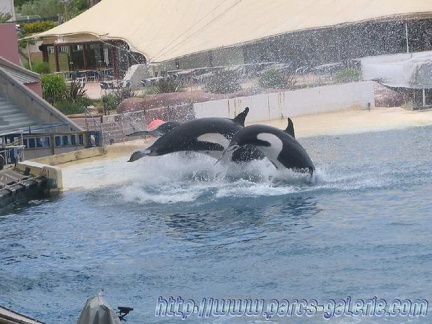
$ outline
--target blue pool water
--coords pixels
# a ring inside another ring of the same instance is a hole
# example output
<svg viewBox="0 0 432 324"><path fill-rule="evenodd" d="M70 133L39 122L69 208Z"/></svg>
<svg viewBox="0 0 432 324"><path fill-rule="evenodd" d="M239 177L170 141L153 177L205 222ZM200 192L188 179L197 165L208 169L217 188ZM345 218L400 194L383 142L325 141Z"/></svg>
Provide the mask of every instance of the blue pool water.
<svg viewBox="0 0 432 324"><path fill-rule="evenodd" d="M312 182L301 175L277 171L266 161L255 162L247 166L230 168L204 156L187 157L178 155L144 159L128 164L125 158L79 165L64 170L64 180L70 189L55 197L32 201L26 205L3 211L0 217L0 304L49 323L75 323L87 298L104 289L104 297L113 308L121 305L133 307L134 311L127 316L129 323L162 323L182 320L175 317L155 317L156 302L160 296L167 301L170 296L199 302L204 298L286 300L303 299L321 302L350 298L355 299L425 299L432 303L432 234L432 126L361 134L305 138L299 139L317 166L317 176ZM340 316L330 319L331 323L432 323L432 315L417 317ZM252 317L210 317L207 323L278 322L323 322L323 311L309 318L272 317L268 322L263 315ZM198 314L191 314L187 322L199 321Z"/></svg>

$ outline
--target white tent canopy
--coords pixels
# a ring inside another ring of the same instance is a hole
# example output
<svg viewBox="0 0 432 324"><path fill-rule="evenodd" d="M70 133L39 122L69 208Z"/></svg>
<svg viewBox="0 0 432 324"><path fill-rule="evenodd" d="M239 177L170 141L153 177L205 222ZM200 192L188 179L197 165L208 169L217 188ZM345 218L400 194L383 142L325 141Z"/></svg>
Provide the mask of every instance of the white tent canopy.
<svg viewBox="0 0 432 324"><path fill-rule="evenodd" d="M219 48L230 47L289 32L327 27L358 22L399 18L406 19L426 17L432 17L432 0L352 0L348 1L334 0L161 0L104 0L82 14L67 22L46 32L36 35L43 38L45 43L54 43L58 44L94 40L108 40L117 39L126 41L133 51L143 54L149 63L163 62L191 54Z"/></svg>

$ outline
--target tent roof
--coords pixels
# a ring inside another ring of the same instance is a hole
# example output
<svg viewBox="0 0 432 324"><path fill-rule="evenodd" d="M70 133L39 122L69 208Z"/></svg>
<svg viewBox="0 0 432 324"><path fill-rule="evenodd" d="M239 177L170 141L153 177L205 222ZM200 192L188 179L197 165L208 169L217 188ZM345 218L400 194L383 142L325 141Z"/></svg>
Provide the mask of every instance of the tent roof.
<svg viewBox="0 0 432 324"><path fill-rule="evenodd" d="M348 1L334 0L162 0L103 0L82 14L59 26L35 36L42 37L45 43L68 43L100 39L105 40L120 39L126 41L133 51L139 52L144 55L149 63L161 62L191 54L213 49L234 46L277 35L302 30L321 28L364 21L403 18L419 18L432 17L432 0L352 0Z"/></svg>

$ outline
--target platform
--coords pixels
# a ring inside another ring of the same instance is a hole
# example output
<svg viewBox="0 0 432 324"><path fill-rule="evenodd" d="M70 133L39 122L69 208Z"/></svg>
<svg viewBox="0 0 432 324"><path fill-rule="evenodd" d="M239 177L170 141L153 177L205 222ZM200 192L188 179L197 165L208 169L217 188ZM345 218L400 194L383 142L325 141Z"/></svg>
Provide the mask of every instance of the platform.
<svg viewBox="0 0 432 324"><path fill-rule="evenodd" d="M34 195L44 193L47 189L47 181L46 177L42 176L36 176L26 175L15 170L11 168L6 168L0 171L0 207L4 207L11 203L15 202L17 199L21 200L23 196Z"/></svg>

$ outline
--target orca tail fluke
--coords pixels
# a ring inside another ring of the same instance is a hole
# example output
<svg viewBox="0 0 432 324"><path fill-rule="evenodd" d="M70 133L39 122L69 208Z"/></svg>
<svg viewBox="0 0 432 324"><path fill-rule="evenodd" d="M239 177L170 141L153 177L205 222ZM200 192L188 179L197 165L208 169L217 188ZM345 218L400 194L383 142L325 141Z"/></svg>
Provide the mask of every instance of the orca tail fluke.
<svg viewBox="0 0 432 324"><path fill-rule="evenodd" d="M127 162L133 162L142 158L143 157L148 156L151 152L150 150L146 149L144 150L140 150L133 152L130 158Z"/></svg>
<svg viewBox="0 0 432 324"><path fill-rule="evenodd" d="M244 127L245 123L245 120L247 115L249 111L249 109L247 106L244 111L238 114L234 119L235 122Z"/></svg>
<svg viewBox="0 0 432 324"><path fill-rule="evenodd" d="M292 122L291 118L288 118L288 124L286 130L285 128L285 132L292 136L294 138L295 138L295 134L293 122Z"/></svg>

